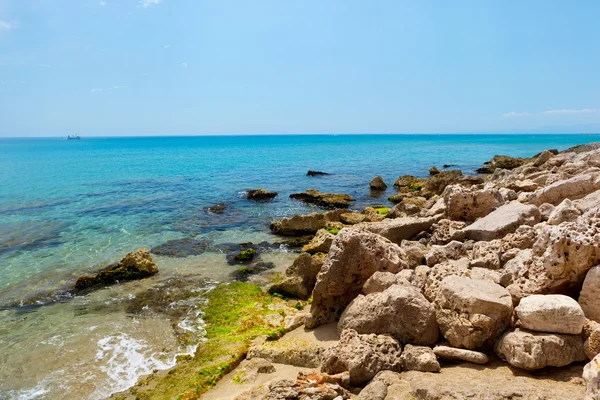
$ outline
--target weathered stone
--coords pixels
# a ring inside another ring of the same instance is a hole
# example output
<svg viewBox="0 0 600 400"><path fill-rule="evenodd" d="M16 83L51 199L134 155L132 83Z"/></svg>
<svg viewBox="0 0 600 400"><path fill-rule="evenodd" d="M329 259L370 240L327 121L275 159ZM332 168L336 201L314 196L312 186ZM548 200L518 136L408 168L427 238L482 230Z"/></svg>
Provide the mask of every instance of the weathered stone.
<svg viewBox="0 0 600 400"><path fill-rule="evenodd" d="M459 360L477 364L486 364L489 360L488 356L484 353L477 351L462 349L457 348L443 345L438 345L433 348L433 351L436 356L440 358L452 360Z"/></svg>
<svg viewBox="0 0 600 400"><path fill-rule="evenodd" d="M461 240L463 235L461 231L467 224L463 221L454 221L447 219L442 219L431 227L432 235L430 239L430 243L436 245L443 245L448 243L453 240Z"/></svg>
<svg viewBox="0 0 600 400"><path fill-rule="evenodd" d="M562 367L577 361L582 361L586 359L583 349L583 339L578 335L570 335L534 332L517 329L517 330L507 332L498 339L495 346L495 352L500 358L504 359L511 365L522 369L533 370L539 369L550 366L557 367Z"/></svg>
<svg viewBox="0 0 600 400"><path fill-rule="evenodd" d="M600 353L600 323L592 320L587 319L582 332L582 336L585 340L584 345L584 350L587 356L590 360Z"/></svg>
<svg viewBox="0 0 600 400"><path fill-rule="evenodd" d="M473 248L473 259L470 264L472 268L486 268L495 270L501 268L502 246L502 242L499 240L495 240L488 242L476 242Z"/></svg>
<svg viewBox="0 0 600 400"><path fill-rule="evenodd" d="M572 200L579 199L595 191L600 189L600 179L598 175L594 174L588 175L578 175L572 178L555 182L543 188L531 193L524 193L523 200L535 205L539 205L543 203L549 203L553 205L557 205L567 198Z"/></svg>
<svg viewBox="0 0 600 400"><path fill-rule="evenodd" d="M433 167L429 168L429 175L431 176L439 174L441 171L435 166L431 166Z"/></svg>
<svg viewBox="0 0 600 400"><path fill-rule="evenodd" d="M409 281L398 274L394 274L390 272L381 272L377 271L367 280L363 286L362 294L369 295L367 294L382 292L387 289L393 285L400 284L406 284L410 285ZM409 269L404 271L410 271Z"/></svg>
<svg viewBox="0 0 600 400"><path fill-rule="evenodd" d="M406 203L402 201L394 206L388 213L388 216L394 218L399 218L416 215L420 213L422 207L410 203Z"/></svg>
<svg viewBox="0 0 600 400"><path fill-rule="evenodd" d="M94 276L82 276L78 278L74 286L74 290L80 290L107 285L130 280L141 279L158 273L158 268L151 258L149 250L142 247L135 252L127 253L123 259L118 264L110 266L101 271Z"/></svg>
<svg viewBox="0 0 600 400"><path fill-rule="evenodd" d="M547 221L549 225L558 225L564 222L571 222L577 219L582 213L577 209L572 201L568 199L564 199L562 203L555 207L549 216Z"/></svg>
<svg viewBox="0 0 600 400"><path fill-rule="evenodd" d="M402 366L403 370L413 370L425 372L439 372L441 368L436 356L430 347L422 346L415 346L407 343L401 356Z"/></svg>
<svg viewBox="0 0 600 400"><path fill-rule="evenodd" d="M589 363L585 365L582 376L586 383L586 391L585 396L583 400L596 400L600 399L600 356L595 356Z"/></svg>
<svg viewBox="0 0 600 400"><path fill-rule="evenodd" d="M585 277L579 298L579 303L586 317L600 323L600 266L595 266L586 273Z"/></svg>
<svg viewBox="0 0 600 400"><path fill-rule="evenodd" d="M272 363L264 359L259 358L255 358L251 359L242 361L236 369L238 382L243 384L248 383L254 382L259 374L270 374L275 372L275 368Z"/></svg>
<svg viewBox="0 0 600 400"><path fill-rule="evenodd" d="M268 388L261 385L250 390L235 398L234 400L344 400L353 398L351 393L343 386L347 384L347 374L329 375L324 373L310 372L299 372L296 380L282 379L269 383Z"/></svg>
<svg viewBox="0 0 600 400"><path fill-rule="evenodd" d="M425 265L425 254L427 251L427 247L419 242L415 241L403 240L400 246L404 251L406 256L406 260L410 268L415 268L420 265Z"/></svg>
<svg viewBox="0 0 600 400"><path fill-rule="evenodd" d="M525 179L527 180L517 180L508 185L507 188L516 192L532 192L538 189L539 189L539 185L535 182L529 179Z"/></svg>
<svg viewBox="0 0 600 400"><path fill-rule="evenodd" d="M279 194L276 192L272 192L259 188L260 189L252 190L248 190L247 193L247 199L250 200L270 200L276 197Z"/></svg>
<svg viewBox="0 0 600 400"><path fill-rule="evenodd" d="M363 223L355 225L355 227L364 230L380 235L388 239L394 243L399 244L404 240L408 240L423 231L427 231L438 219L437 217L431 217L427 218L404 218L388 219L378 223Z"/></svg>
<svg viewBox="0 0 600 400"><path fill-rule="evenodd" d="M380 176L375 176L370 182L370 188L374 190L386 190L387 186L383 180L384 179Z"/></svg>
<svg viewBox="0 0 600 400"><path fill-rule="evenodd" d="M580 334L585 322L585 317L583 311L577 302L573 299L567 296L561 295L533 295L522 298L515 310L523 328L534 331L570 334Z"/></svg>
<svg viewBox="0 0 600 400"><path fill-rule="evenodd" d="M522 225L513 233L507 235L501 240L502 246L502 251L506 252L512 249L528 249L532 247L537 239L537 234L536 230L532 227L528 225Z"/></svg>
<svg viewBox="0 0 600 400"><path fill-rule="evenodd" d="M340 215L348 212L345 210L334 210L323 213L313 213L305 215L296 215L292 217L279 219L270 225L270 229L276 234L290 236L296 236L315 233L319 230L327 226L331 223L340 221Z"/></svg>
<svg viewBox="0 0 600 400"><path fill-rule="evenodd" d="M342 331L339 343L328 348L323 355L322 371L330 374L334 374L348 371L350 375L350 383L355 386L362 385L373 379L376 374L384 370L401 371L401 362L400 358L402 351L401 345L392 336L369 334L361 335L351 329Z"/></svg>
<svg viewBox="0 0 600 400"><path fill-rule="evenodd" d="M276 363L285 364L303 367L315 368L320 366L324 349L323 348L305 340L296 338L287 338L285 337L276 341L269 341L262 344L250 347L247 355L247 359L260 358Z"/></svg>
<svg viewBox="0 0 600 400"><path fill-rule="evenodd" d="M435 316L433 305L428 302L418 290L411 286L401 285L394 285L382 292L370 294L366 296L360 295L348 306L342 315L338 324L338 330L353 329L360 333L390 334L402 343L410 343L424 345L430 345L436 342L438 338L438 327Z"/></svg>
<svg viewBox="0 0 600 400"><path fill-rule="evenodd" d="M360 223L365 221L366 217L366 216L358 212L348 212L340 215L340 221L345 224L350 225L352 225Z"/></svg>
<svg viewBox="0 0 600 400"><path fill-rule="evenodd" d="M489 214L463 229L466 238L478 241L489 241L501 238L515 231L520 225L534 225L538 223L541 217L537 207L530 205L525 205L517 201L513 201L497 209Z"/></svg>
<svg viewBox="0 0 600 400"><path fill-rule="evenodd" d="M335 237L335 236L328 231L324 229L320 229L316 234L309 244L305 245L302 250L305 252L312 254L319 253L327 253Z"/></svg>
<svg viewBox="0 0 600 400"><path fill-rule="evenodd" d="M445 170L434 176L431 176L423 185L421 192L424 197L429 198L435 195L441 195L444 191L447 186L452 185L459 182L463 176L461 170Z"/></svg>
<svg viewBox="0 0 600 400"><path fill-rule="evenodd" d="M388 387L402 383L400 376L398 373L391 371L382 371L376 375L374 379L359 393L357 400L383 400L388 399ZM411 398L406 398L404 397L400 400L414 400ZM390 400L395 400L395 396L394 398Z"/></svg>
<svg viewBox="0 0 600 400"><path fill-rule="evenodd" d="M535 162L534 160L533 164L535 167L539 167L543 165L551 159L557 153L554 153L548 150L546 150L541 153L535 157Z"/></svg>
<svg viewBox="0 0 600 400"><path fill-rule="evenodd" d="M433 267L428 271L427 277L423 291L424 296L431 302L435 301L439 292L439 288L442 281L445 278L452 275L461 276L470 276L469 263L469 259L465 257L461 259L444 262Z"/></svg>
<svg viewBox="0 0 600 400"><path fill-rule="evenodd" d="M492 189L475 190L466 188L459 185L453 185L446 188L443 195L447 210L447 217L452 220L470 221L474 221L478 218L485 216L504 203L504 200L498 190Z"/></svg>
<svg viewBox="0 0 600 400"><path fill-rule="evenodd" d="M548 203L544 203L539 206L539 210L541 215L541 221L548 221L551 215L555 208L556 207L551 204Z"/></svg>
<svg viewBox="0 0 600 400"><path fill-rule="evenodd" d="M442 333L452 346L474 350L491 346L498 335L502 333L509 325L513 309L510 293L503 287L488 281L471 279L463 277L449 276L442 281L436 302L436 318Z"/></svg>
<svg viewBox="0 0 600 400"><path fill-rule="evenodd" d="M575 294L581 286L587 271L592 267L600 263L600 219L597 212L589 212L572 222L566 222L556 226L541 226L537 231L538 238L532 250L522 250L519 255L505 265L504 269L511 274L511 282L507 288L516 300L531 294L552 294L556 293Z"/></svg>
<svg viewBox="0 0 600 400"><path fill-rule="evenodd" d="M429 252L425 254L426 264L431 267L440 263L450 260L456 260L461 258L467 255L467 252L462 242L457 241L453 241L443 246L434 245Z"/></svg>
<svg viewBox="0 0 600 400"><path fill-rule="evenodd" d="M376 234L356 229L344 229L337 234L330 249L329 255L317 277L317 282L314 289L311 310L312 317L307 323L307 327L315 327L322 324L334 321L342 311L361 291L366 280L378 271L385 271L395 273L408 267L405 259L404 252L399 246Z"/></svg>

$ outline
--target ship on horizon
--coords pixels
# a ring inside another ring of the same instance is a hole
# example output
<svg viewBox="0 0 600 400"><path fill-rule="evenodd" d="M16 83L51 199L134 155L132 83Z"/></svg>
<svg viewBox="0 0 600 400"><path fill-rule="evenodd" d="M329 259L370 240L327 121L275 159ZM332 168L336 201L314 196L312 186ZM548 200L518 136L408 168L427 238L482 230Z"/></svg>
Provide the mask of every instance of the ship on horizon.
<svg viewBox="0 0 600 400"><path fill-rule="evenodd" d="M67 140L81 140L81 137L78 135L68 135L66 139Z"/></svg>

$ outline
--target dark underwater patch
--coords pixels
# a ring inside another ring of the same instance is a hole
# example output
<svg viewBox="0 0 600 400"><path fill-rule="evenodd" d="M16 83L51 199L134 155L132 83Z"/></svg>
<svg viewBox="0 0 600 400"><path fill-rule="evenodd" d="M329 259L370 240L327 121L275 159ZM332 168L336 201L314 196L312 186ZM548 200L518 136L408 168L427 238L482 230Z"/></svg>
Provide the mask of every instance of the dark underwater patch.
<svg viewBox="0 0 600 400"><path fill-rule="evenodd" d="M64 221L47 221L45 222L30 222L18 225L7 231L0 232L0 255L12 252L21 251L33 250L45 247L57 246L66 242L61 237L61 233L74 224L73 223Z"/></svg>
<svg viewBox="0 0 600 400"><path fill-rule="evenodd" d="M206 240L201 240L190 238L185 238L183 239L177 239L168 241L160 245L153 247L150 252L157 255L172 257L182 258L190 256L199 255L205 252L210 247L210 241Z"/></svg>

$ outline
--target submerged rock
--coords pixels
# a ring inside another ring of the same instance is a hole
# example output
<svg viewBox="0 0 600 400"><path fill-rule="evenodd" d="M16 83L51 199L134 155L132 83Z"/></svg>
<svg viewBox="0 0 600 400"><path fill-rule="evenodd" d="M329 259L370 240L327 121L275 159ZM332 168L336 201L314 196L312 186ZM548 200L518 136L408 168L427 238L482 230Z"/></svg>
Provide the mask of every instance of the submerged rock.
<svg viewBox="0 0 600 400"><path fill-rule="evenodd" d="M320 171L310 170L309 170L306 175L309 176L317 176L330 175L329 173Z"/></svg>
<svg viewBox="0 0 600 400"><path fill-rule="evenodd" d="M347 208L354 199L350 196L346 194L340 194L324 193L314 189L308 189L302 193L294 193L290 195L290 198L298 200L306 203L310 203L325 208Z"/></svg>
<svg viewBox="0 0 600 400"><path fill-rule="evenodd" d="M93 276L83 276L78 278L75 284L74 289L78 291L98 286L109 285L123 281L141 279L158 273L158 268L150 256L150 252L143 247L135 252L128 253L117 265L110 266Z"/></svg>
<svg viewBox="0 0 600 400"><path fill-rule="evenodd" d="M160 245L151 248L150 253L163 256L181 258L203 254L210 246L210 242L202 239L201 240L190 238L185 238L183 239L177 239L168 241Z"/></svg>
<svg viewBox="0 0 600 400"><path fill-rule="evenodd" d="M260 189L252 190L248 190L247 193L247 199L250 200L270 200L276 197L279 194L276 192L272 192L259 188Z"/></svg>

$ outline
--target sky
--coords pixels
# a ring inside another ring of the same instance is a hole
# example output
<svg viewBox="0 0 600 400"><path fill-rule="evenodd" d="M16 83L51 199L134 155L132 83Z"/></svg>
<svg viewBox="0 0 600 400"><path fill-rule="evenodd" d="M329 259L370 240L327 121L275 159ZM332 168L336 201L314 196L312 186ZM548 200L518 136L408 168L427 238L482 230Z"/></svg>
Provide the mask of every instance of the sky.
<svg viewBox="0 0 600 400"><path fill-rule="evenodd" d="M88 136L344 133L600 133L600 30L598 1L513 0L491 1L316 0L312 1L274 0L0 0L0 136L12 137L81 135Z"/></svg>

